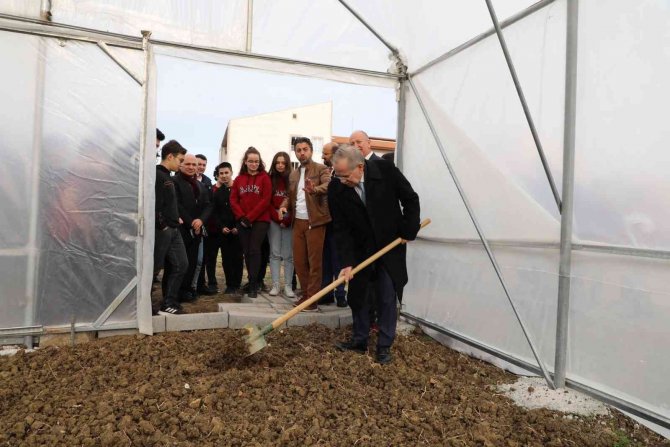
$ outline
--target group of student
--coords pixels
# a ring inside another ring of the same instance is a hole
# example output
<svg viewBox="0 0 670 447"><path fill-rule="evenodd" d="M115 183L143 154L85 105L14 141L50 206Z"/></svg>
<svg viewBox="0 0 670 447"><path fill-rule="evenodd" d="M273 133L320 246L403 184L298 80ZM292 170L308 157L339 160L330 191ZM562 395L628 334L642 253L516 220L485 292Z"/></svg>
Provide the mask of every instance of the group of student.
<svg viewBox="0 0 670 447"><path fill-rule="evenodd" d="M220 252L226 285L225 294L247 293L253 299L261 289L267 291L264 278L269 262L272 284L268 294L275 296L281 293L288 298L294 298L298 275L302 289L302 299L306 299L338 275L339 269L331 234L325 234L330 218L327 208L326 192L332 169L311 160L313 148L309 138L299 138L294 142L303 167L313 164L318 173L315 180L311 168L308 176L297 180L292 203L289 188L289 179L293 171L289 154L283 151L275 154L268 170L257 148L249 147L245 153L238 174L234 179L233 166L227 162L220 163L214 170L214 183L204 174L208 159L203 155L192 155L175 140L168 141L161 149L161 161L156 168L156 235L154 255L154 276L162 270L162 301L158 314L183 314L181 303L195 301L200 294L212 295L220 292L216 275L216 264ZM341 307L346 307L346 291L341 287L319 303L324 304L336 303ZM324 150L324 162L328 165L334 149L330 143ZM248 283L242 288L243 263L247 266ZM157 148L166 137L157 129ZM305 182L313 188L316 180L316 191L305 193ZM294 269L294 251L298 268ZM311 306L306 310L315 310L317 306Z"/></svg>
<svg viewBox="0 0 670 447"><path fill-rule="evenodd" d="M289 153L277 152L267 170L259 151L252 146L246 150L237 176L233 179L233 167L228 163L220 163L215 170L216 185L204 176L206 165L205 156L189 154L176 140L168 141L161 150L161 162L156 169L156 217L155 272L164 269L162 283L163 301L159 313L170 314L182 313L181 302L195 299L199 291L216 294L215 263L221 249L227 292L238 292L242 276L242 259L246 264L249 281L246 292L250 298L257 297L267 265L264 254L268 252L272 281L271 295L294 297L293 275L294 269L300 284L300 293L294 306L303 305L303 311L318 311L317 303L304 303L335 278L343 277L348 284L347 295L341 285L329 299L351 308L353 320L351 339L335 344L339 350L366 353L372 324L376 323L378 331L376 361L386 363L391 361L390 349L395 337L397 303L408 280L405 245L400 244L354 276L353 268L397 238L407 241L414 239L419 231L420 204L418 196L411 185L393 163L381 159L372 152L370 139L364 131L357 131L352 134L348 145L326 144L323 148L323 165L312 159L314 149L310 140L303 137L294 140L294 153L300 165L292 170ZM283 263L284 285L279 282ZM209 278L209 285L205 286L205 273Z"/></svg>

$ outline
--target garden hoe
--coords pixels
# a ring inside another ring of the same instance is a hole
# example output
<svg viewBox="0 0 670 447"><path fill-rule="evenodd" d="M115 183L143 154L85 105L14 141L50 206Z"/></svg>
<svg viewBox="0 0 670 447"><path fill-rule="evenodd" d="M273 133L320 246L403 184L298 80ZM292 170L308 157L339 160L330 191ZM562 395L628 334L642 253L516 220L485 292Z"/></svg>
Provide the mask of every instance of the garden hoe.
<svg viewBox="0 0 670 447"><path fill-rule="evenodd" d="M341 277L329 285L318 292L309 299L302 303L264 327L248 324L244 328L249 333L245 337L250 356L264 348L267 344L265 336L306 308L315 303L326 294L332 291L345 282L345 278ZM353 276L390 251L402 242L402 238L398 238L351 270ZM431 223L430 219L425 219L421 224L421 229Z"/></svg>

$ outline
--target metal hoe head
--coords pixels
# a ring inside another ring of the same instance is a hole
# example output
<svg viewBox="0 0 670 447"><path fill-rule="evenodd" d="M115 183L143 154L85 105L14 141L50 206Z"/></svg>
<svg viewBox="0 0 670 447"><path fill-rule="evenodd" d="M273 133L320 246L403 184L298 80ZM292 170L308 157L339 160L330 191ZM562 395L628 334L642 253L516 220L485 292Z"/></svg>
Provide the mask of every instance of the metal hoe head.
<svg viewBox="0 0 670 447"><path fill-rule="evenodd" d="M249 333L244 338L250 355L252 355L266 347L267 343L265 339L265 335L260 327L252 324L248 324L243 328Z"/></svg>

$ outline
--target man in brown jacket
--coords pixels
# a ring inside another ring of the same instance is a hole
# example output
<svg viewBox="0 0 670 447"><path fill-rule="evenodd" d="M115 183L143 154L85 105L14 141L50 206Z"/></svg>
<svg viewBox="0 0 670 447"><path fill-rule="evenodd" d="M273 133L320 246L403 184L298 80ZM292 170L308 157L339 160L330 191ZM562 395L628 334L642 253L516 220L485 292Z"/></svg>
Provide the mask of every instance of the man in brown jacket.
<svg viewBox="0 0 670 447"><path fill-rule="evenodd" d="M322 278L322 257L326 226L331 220L328 205L327 193L330 180L330 170L324 165L312 161L313 150L312 141L308 138L302 137L295 140L295 153L300 163L300 168L290 173L288 197L280 209L280 213L284 213L290 210L293 216L293 252L294 265L303 293L295 305L299 305L320 290ZM304 310L314 311L319 308L314 304Z"/></svg>

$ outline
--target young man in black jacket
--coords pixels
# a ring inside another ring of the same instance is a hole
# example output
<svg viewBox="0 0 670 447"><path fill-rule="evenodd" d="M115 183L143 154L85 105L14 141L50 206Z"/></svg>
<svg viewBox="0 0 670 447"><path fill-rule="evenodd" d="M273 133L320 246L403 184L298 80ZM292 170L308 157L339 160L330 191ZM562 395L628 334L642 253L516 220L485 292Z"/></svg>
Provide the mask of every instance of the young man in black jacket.
<svg viewBox="0 0 670 447"><path fill-rule="evenodd" d="M351 340L335 345L341 350L349 350L362 353L367 352L370 324L369 314L371 301L367 292L368 282L374 281L379 330L377 344L376 361L383 364L391 361L390 349L395 337L397 312L396 298L402 296L402 290L408 280L406 264L406 245L401 244L383 256L371 266L352 277L351 269L397 238L414 240L420 228L420 205L418 196L402 173L390 162L383 160L365 160L359 150L351 146L339 147L333 158L334 175L327 191L336 244L343 268L340 274L349 281L348 298L353 318L353 332Z"/></svg>
<svg viewBox="0 0 670 447"><path fill-rule="evenodd" d="M178 204L179 216L182 222L179 228L185 245L189 265L181 285L180 301L193 301L198 297L192 287L197 265L198 253L203 231L203 225L207 220L211 212L211 206L208 193L196 178L196 157L191 154L186 154L184 161L174 179Z"/></svg>
<svg viewBox="0 0 670 447"><path fill-rule="evenodd" d="M217 184L213 187L212 206L212 216L209 222L209 237L214 243L210 245L211 249L207 254L207 258L213 261L207 265L209 278L214 278L216 257L220 248L222 255L222 262L226 283L225 294L239 293L243 271L243 255L242 248L235 222L235 218L230 205L230 189L232 185L232 165L227 162L223 162L216 167L217 177Z"/></svg>
<svg viewBox="0 0 670 447"><path fill-rule="evenodd" d="M172 140L164 145L161 152L161 163L156 166L155 199L155 235L154 258L154 273L156 274L165 267L162 284L162 293L163 301L160 308L159 314L177 314L182 313L178 297L179 290L188 266L188 261L182 237L179 230L180 222L175 188L173 179L169 173L178 171L186 153L185 149L176 141Z"/></svg>

